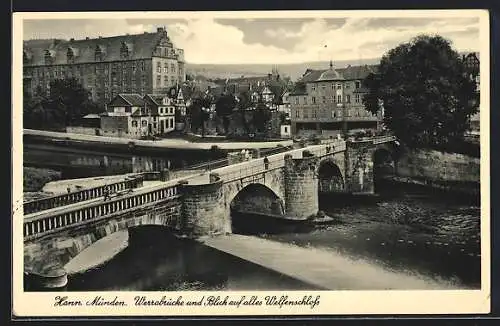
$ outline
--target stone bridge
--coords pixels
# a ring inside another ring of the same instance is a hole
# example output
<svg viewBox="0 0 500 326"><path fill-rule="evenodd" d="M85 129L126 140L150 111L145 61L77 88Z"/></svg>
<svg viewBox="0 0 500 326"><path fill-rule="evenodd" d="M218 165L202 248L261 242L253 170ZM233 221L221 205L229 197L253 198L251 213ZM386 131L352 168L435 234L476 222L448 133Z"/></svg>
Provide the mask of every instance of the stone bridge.
<svg viewBox="0 0 500 326"><path fill-rule="evenodd" d="M375 192L373 179L374 163L378 156L389 161L395 151L394 136L356 141L333 141L267 156L268 165L263 157L257 157L247 161L168 181L150 187L136 188L129 186L131 190L105 201L100 196L63 206L50 205L47 209L24 215L24 268L26 272L56 276L72 258L96 241L114 232L143 225L161 225L169 228L174 232L194 237L212 234L231 233L231 208L246 210L251 208L296 219L305 219L318 213L318 192L340 192L356 194L371 194Z"/></svg>

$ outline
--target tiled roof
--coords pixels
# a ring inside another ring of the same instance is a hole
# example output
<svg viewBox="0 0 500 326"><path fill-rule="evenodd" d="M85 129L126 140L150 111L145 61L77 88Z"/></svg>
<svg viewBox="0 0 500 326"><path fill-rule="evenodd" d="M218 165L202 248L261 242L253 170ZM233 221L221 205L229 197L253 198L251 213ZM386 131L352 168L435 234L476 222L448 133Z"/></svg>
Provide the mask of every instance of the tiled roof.
<svg viewBox="0 0 500 326"><path fill-rule="evenodd" d="M144 106L144 99L138 94L119 94L120 98L121 97L132 106Z"/></svg>
<svg viewBox="0 0 500 326"><path fill-rule="evenodd" d="M160 95L148 94L145 96L145 100L149 100L154 103L154 104L158 106L162 105L163 100L164 96Z"/></svg>
<svg viewBox="0 0 500 326"><path fill-rule="evenodd" d="M360 66L349 66L345 68L336 70L347 80L363 79L367 77L370 73L376 73L378 69L377 70L378 66L372 65L364 65Z"/></svg>
<svg viewBox="0 0 500 326"><path fill-rule="evenodd" d="M80 63L95 62L95 55L97 46L99 46L103 54L102 61L106 62L113 61L122 60L121 55L122 44L127 45L129 53L128 59L133 60L151 58L151 57L156 46L162 37L169 37L161 31L156 33L147 33L132 35L125 35L90 39L74 40L32 40L24 41L23 46L24 51L28 60L27 65L45 65L45 54L47 49L53 56L53 64L68 64L68 58L67 60L68 49L72 49L74 56L74 63Z"/></svg>

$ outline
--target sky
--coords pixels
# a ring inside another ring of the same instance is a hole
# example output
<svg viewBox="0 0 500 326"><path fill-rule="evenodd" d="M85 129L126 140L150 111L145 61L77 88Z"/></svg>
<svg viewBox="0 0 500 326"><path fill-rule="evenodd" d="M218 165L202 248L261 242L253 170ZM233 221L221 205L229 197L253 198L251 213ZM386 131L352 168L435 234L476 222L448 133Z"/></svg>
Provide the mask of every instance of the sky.
<svg viewBox="0 0 500 326"><path fill-rule="evenodd" d="M261 18L225 18L204 16L184 19L180 18L152 19L51 19L25 20L23 26L23 39L69 38L82 39L86 37L108 36L154 32L157 27L164 26L175 46L184 49L186 62L198 64L278 64L333 60L354 60L379 58L386 52L402 42L407 42L419 34L438 34L450 40L457 51L479 51L480 44L479 31L479 18L471 17L412 17L400 18L355 17Z"/></svg>

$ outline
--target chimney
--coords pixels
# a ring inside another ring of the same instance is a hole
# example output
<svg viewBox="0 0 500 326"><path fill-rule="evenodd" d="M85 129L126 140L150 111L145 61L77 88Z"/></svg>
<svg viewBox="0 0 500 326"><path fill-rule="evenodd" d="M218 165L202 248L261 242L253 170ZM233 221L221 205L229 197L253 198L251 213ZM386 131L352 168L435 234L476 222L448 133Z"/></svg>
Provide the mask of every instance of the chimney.
<svg viewBox="0 0 500 326"><path fill-rule="evenodd" d="M73 42L74 40L74 38L70 38L70 42Z"/></svg>
<svg viewBox="0 0 500 326"><path fill-rule="evenodd" d="M89 40L89 37L84 38L87 40Z"/></svg>
<svg viewBox="0 0 500 326"><path fill-rule="evenodd" d="M97 37L100 39L102 39L102 36Z"/></svg>
<svg viewBox="0 0 500 326"><path fill-rule="evenodd" d="M157 29L157 33L161 33L164 32L164 28L162 27L158 27Z"/></svg>

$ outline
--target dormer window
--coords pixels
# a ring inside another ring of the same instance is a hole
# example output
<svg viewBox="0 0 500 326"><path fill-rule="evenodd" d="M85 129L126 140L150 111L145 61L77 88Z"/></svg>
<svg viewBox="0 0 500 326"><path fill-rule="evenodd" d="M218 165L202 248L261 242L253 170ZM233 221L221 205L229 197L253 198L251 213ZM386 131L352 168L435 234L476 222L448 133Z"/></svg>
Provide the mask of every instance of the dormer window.
<svg viewBox="0 0 500 326"><path fill-rule="evenodd" d="M128 59L129 55L129 49L126 43L124 42L123 41L120 50L120 57L123 59Z"/></svg>
<svg viewBox="0 0 500 326"><path fill-rule="evenodd" d="M95 61L102 61L103 59L103 53L101 48L98 44L95 49Z"/></svg>
<svg viewBox="0 0 500 326"><path fill-rule="evenodd" d="M70 64L74 63L74 52L72 48L68 48L67 51L67 63Z"/></svg>
<svg viewBox="0 0 500 326"><path fill-rule="evenodd" d="M45 64L47 65L51 65L52 63L52 55L50 51L49 50L45 50L44 58L45 60Z"/></svg>

